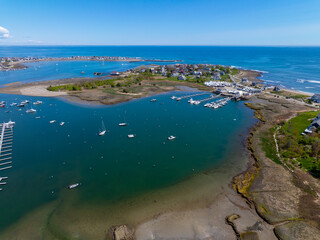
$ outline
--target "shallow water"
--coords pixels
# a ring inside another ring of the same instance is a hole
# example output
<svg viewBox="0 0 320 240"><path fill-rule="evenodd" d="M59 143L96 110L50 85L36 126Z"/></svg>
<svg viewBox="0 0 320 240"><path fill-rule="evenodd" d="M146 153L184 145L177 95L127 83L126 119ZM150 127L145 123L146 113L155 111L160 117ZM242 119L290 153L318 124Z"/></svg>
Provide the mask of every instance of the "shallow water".
<svg viewBox="0 0 320 240"><path fill-rule="evenodd" d="M95 213L116 208L125 210L147 198L164 190L176 187L169 195L183 195L183 185L178 184L193 176L200 176L209 169L218 170L210 178L212 182L206 180L209 188L219 189L230 181L231 175L245 168L246 161L241 158L237 159L239 153L243 152L242 137L254 122L252 111L244 106L243 102L231 102L223 108L215 110L188 104L186 100L179 102L169 99L173 95L185 95L189 92L158 94L156 102L150 102L151 97L109 107L72 104L53 98L40 98L26 97L32 101L39 99L43 101L43 105L35 106L37 114L27 114L23 108L21 112L15 107L9 107L11 113L5 113L5 109L0 109L0 117L1 121L15 120L13 152L13 169L4 172L9 178L0 199L1 212L0 221L0 229L4 230L8 226L27 214L56 200L64 202L55 211L62 211L63 219L67 222L75 216L87 215L95 218ZM8 102L25 100L24 96L1 95ZM108 133L101 138L97 135L103 118ZM72 190L66 190L66 186L79 181L81 186ZM173 142L166 139L169 135L178 136ZM127 122L129 126L119 127L118 122ZM113 213L119 219L124 219L125 215ZM136 138L128 139L127 134L136 134ZM58 121L52 125L48 122L53 119ZM61 121L65 122L65 126L58 126ZM160 211L165 211L166 207L162 206ZM103 214L103 221L109 218ZM128 203L131 198L134 203ZM52 218L60 219L58 215Z"/></svg>

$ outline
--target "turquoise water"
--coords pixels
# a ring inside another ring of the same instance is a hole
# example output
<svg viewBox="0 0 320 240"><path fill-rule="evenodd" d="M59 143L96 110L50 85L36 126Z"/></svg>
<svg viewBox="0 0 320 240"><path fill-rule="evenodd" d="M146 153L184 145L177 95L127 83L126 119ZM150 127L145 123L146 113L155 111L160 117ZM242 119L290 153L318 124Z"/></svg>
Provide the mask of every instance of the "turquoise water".
<svg viewBox="0 0 320 240"><path fill-rule="evenodd" d="M284 87L315 93L320 93L320 47L241 47L179 46L86 46L40 46L14 47L0 46L0 56L26 56L49 57L57 57L80 56L78 55L91 56L96 55L140 57L154 59L178 59L186 63L206 63L230 65L241 67L247 69L253 69L265 72L262 78L267 83L286 86ZM0 84L19 81L42 80L80 76L80 73L83 69L89 77L94 71L103 71L120 70L133 67L133 65L121 65L121 63L113 63L107 66L103 66L99 63L87 64L89 69L85 70L82 63L72 62L74 63L59 63L57 72L54 64L49 64L48 71L30 69L30 72L25 72L27 76L20 72L0 72Z"/></svg>
<svg viewBox="0 0 320 240"><path fill-rule="evenodd" d="M43 105L35 106L37 114L27 114L24 108L21 112L16 107L9 108L11 113L6 113L0 108L0 120L5 121L11 119L17 122L14 131L13 168L5 172L9 178L0 198L1 213L0 220L0 230L4 228L38 207L57 199L62 199L71 192L64 189L71 183L82 182L81 186L73 190L78 195L75 202L85 204L110 204L154 190L166 187L181 181L195 174L211 169L217 168L228 161L228 153L242 151L243 147L241 134L245 134L254 122L252 111L244 106L243 102L231 102L226 106L218 110L214 110L188 104L186 100L179 102L170 99L171 94L184 95L189 92L166 93L157 97L157 102L150 102L150 98L141 99L122 104L106 107L96 107L74 104L53 98L38 98L8 95L1 95L1 99L5 99L9 103L13 101L18 102L26 98L32 101L39 99L43 101ZM101 138L97 135L100 127L102 118L107 128L107 134ZM166 139L169 135L178 136L173 142ZM118 122L128 122L127 127L119 127ZM127 134L136 134L135 139L128 139ZM55 124L50 124L49 120L57 120ZM65 122L65 126L58 126L61 121Z"/></svg>

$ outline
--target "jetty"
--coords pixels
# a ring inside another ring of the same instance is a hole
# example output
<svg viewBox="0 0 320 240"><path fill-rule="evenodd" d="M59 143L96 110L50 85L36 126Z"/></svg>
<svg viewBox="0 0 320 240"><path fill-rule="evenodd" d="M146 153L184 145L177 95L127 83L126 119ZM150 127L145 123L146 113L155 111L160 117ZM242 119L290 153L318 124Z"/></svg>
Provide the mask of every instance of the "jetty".
<svg viewBox="0 0 320 240"><path fill-rule="evenodd" d="M15 122L10 121L5 123L0 124L0 185L6 185L7 182L3 182L2 180L4 180L8 178L9 177L3 177L1 176L3 171L7 170L12 168L12 152L13 132L13 128L15 124ZM0 188L0 192L4 189Z"/></svg>

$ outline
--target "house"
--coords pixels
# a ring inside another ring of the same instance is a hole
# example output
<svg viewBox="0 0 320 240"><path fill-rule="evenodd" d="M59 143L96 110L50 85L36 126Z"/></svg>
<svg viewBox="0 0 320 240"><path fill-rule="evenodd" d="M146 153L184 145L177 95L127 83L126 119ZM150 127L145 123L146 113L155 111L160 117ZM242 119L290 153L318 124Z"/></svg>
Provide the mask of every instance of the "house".
<svg viewBox="0 0 320 240"><path fill-rule="evenodd" d="M178 78L178 80L182 80L185 81L187 79L184 75L180 75Z"/></svg>
<svg viewBox="0 0 320 240"><path fill-rule="evenodd" d="M279 86L275 86L273 90L274 92L278 92L282 90L281 89Z"/></svg>
<svg viewBox="0 0 320 240"><path fill-rule="evenodd" d="M179 77L179 73L175 72L173 74L172 72L172 77Z"/></svg>
<svg viewBox="0 0 320 240"><path fill-rule="evenodd" d="M308 127L309 128L306 128L302 134L312 133L314 131L320 127L320 113L312 122Z"/></svg>
<svg viewBox="0 0 320 240"><path fill-rule="evenodd" d="M311 101L316 103L320 103L320 94L314 94L310 99Z"/></svg>
<svg viewBox="0 0 320 240"><path fill-rule="evenodd" d="M221 80L221 78L220 73L213 73L212 77L214 81L215 80Z"/></svg>
<svg viewBox="0 0 320 240"><path fill-rule="evenodd" d="M250 81L246 78L242 78L241 81L243 83L248 83Z"/></svg>

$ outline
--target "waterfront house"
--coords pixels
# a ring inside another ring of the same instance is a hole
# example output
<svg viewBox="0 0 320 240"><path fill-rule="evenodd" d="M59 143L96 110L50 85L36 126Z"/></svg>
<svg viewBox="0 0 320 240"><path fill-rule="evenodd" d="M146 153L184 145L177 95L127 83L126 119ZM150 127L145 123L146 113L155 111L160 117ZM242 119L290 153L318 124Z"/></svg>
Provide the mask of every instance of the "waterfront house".
<svg viewBox="0 0 320 240"><path fill-rule="evenodd" d="M308 128L305 129L303 134L311 133L313 132L320 127L320 113L312 122L308 127Z"/></svg>
<svg viewBox="0 0 320 240"><path fill-rule="evenodd" d="M281 89L279 86L275 86L273 90L274 92L278 92L282 90Z"/></svg>
<svg viewBox="0 0 320 240"><path fill-rule="evenodd" d="M311 101L316 103L320 103L320 94L314 94L310 99Z"/></svg>

